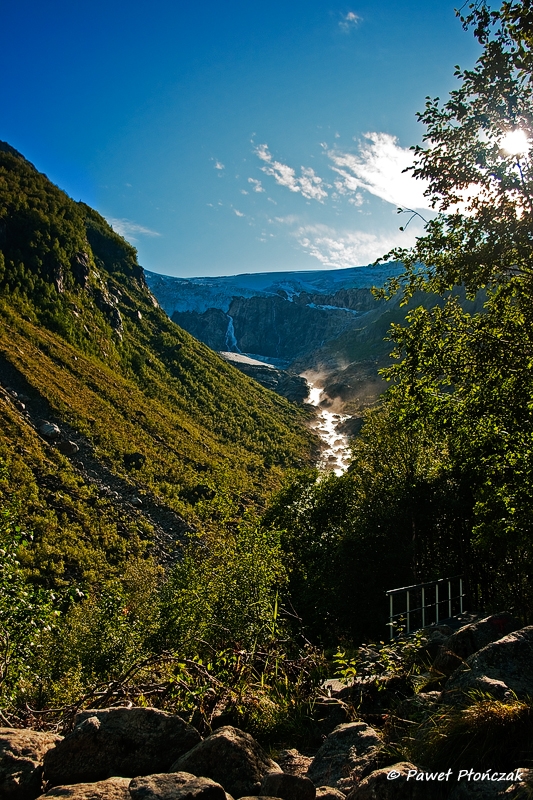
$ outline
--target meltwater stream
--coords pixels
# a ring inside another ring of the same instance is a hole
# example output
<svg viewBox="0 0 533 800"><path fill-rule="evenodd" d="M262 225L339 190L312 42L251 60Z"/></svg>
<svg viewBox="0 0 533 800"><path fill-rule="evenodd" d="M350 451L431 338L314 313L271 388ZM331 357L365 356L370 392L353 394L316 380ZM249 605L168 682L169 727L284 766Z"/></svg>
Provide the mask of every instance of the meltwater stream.
<svg viewBox="0 0 533 800"><path fill-rule="evenodd" d="M310 387L307 402L318 409L317 419L312 427L326 444L317 466L322 470L333 471L337 475L341 475L348 468L350 461L350 449L347 436L337 430L345 420L349 419L349 415L336 414L320 407L320 402L323 390L308 382Z"/></svg>

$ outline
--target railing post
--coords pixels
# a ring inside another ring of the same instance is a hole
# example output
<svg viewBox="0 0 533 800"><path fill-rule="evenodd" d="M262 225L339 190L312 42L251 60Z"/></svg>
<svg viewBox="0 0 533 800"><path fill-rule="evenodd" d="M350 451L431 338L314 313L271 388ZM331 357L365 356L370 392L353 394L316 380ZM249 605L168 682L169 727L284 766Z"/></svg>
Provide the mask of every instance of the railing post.
<svg viewBox="0 0 533 800"><path fill-rule="evenodd" d="M459 579L460 583L459 593L460 595L460 613L463 614L463 582L462 578Z"/></svg>
<svg viewBox="0 0 533 800"><path fill-rule="evenodd" d="M436 617L435 624L438 624L439 620L439 586L438 582L436 582L435 589L435 605Z"/></svg>
<svg viewBox="0 0 533 800"><path fill-rule="evenodd" d="M421 591L422 593L421 597L422 601L421 603L422 609L422 626L424 629L425 625L425 589L423 586Z"/></svg>
<svg viewBox="0 0 533 800"><path fill-rule="evenodd" d="M406 595L406 633L410 633L410 594L409 590L407 590Z"/></svg>
<svg viewBox="0 0 533 800"><path fill-rule="evenodd" d="M390 606L390 623L391 623L389 627L390 633L390 637L389 637L392 641L393 637L393 596L392 592L389 596Z"/></svg>
<svg viewBox="0 0 533 800"><path fill-rule="evenodd" d="M448 617L451 618L452 616L452 602L451 597L452 599L451 588L451 582L452 581L448 580Z"/></svg>

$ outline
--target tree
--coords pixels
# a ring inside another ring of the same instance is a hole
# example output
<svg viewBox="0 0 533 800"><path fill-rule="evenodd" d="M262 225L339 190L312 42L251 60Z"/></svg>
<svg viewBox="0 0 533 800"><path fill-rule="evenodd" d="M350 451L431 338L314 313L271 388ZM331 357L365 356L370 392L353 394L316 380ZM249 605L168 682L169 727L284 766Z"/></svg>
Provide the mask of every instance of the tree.
<svg viewBox="0 0 533 800"><path fill-rule="evenodd" d="M474 3L461 19L465 28L472 28L483 50L473 70L456 70L459 86L445 103L429 97L419 119L427 127L422 146L415 147L413 175L428 182L427 195L437 213L412 250L396 249L384 258L402 261L406 271L383 291L386 296L401 291L404 303L417 290L440 293L444 301L433 309L417 308L407 316L407 326L395 326L392 332L397 363L387 371L392 384L388 401L404 430L431 427L447 448L450 470L462 486L472 490L472 569L484 604L511 604L527 617L533 606L533 594L529 579L533 566L533 261L533 70L532 3L509 1L493 12L483 3ZM462 289L471 298L483 295L482 311L467 311L460 299Z"/></svg>

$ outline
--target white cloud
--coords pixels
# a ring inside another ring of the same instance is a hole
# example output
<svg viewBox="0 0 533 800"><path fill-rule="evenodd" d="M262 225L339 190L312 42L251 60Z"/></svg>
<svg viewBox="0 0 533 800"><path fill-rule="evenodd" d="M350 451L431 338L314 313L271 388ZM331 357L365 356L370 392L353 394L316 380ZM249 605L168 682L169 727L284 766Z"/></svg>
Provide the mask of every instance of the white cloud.
<svg viewBox="0 0 533 800"><path fill-rule="evenodd" d="M339 23L340 28L344 31L347 32L357 26L361 19L359 16L352 11L351 11L344 15Z"/></svg>
<svg viewBox="0 0 533 800"><path fill-rule="evenodd" d="M220 162L221 161L216 160L214 166L215 169L218 170L223 170L225 169L225 165Z"/></svg>
<svg viewBox="0 0 533 800"><path fill-rule="evenodd" d="M233 209L234 213L239 217L244 217L245 215L244 213L236 209Z"/></svg>
<svg viewBox="0 0 533 800"><path fill-rule="evenodd" d="M324 183L320 177L316 175L312 168L305 167L301 167L301 175L297 177L296 172L293 168L278 161L274 160L266 144L256 146L255 153L267 165L261 168L264 173L273 177L278 184L287 188L291 191L297 193L301 193L305 198L317 200L319 202L323 202L323 198L328 196Z"/></svg>
<svg viewBox="0 0 533 800"><path fill-rule="evenodd" d="M253 185L253 191L260 193L265 191L265 190L262 186L261 181L252 178L248 178L248 182Z"/></svg>
<svg viewBox="0 0 533 800"><path fill-rule="evenodd" d="M114 231L125 238L133 241L137 240L134 234L145 236L158 237L162 234L126 219L107 218L107 220L112 227Z"/></svg>
<svg viewBox="0 0 533 800"><path fill-rule="evenodd" d="M415 242L415 231L406 231L400 243L397 235L378 235L363 231L345 231L339 232L327 225L304 225L295 229L292 234L297 240L300 246L324 266L330 268L341 268L364 265L372 262L399 244L410 246Z"/></svg>
<svg viewBox="0 0 533 800"><path fill-rule="evenodd" d="M359 153L355 154L336 150L329 151L328 155L334 166L332 167L341 178L334 183L338 192L345 194L352 194L363 189L398 207L418 209L430 209L429 200L423 194L427 185L424 181L414 179L411 173L403 171L413 164L413 152L400 146L396 137L385 133L370 132L364 135L367 141L359 143Z"/></svg>

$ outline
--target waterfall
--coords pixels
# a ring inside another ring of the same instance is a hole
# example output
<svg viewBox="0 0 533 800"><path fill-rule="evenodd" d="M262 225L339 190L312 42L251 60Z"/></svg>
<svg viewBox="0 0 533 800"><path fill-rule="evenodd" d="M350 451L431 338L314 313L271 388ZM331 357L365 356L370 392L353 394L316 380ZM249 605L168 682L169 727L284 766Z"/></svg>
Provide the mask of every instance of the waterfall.
<svg viewBox="0 0 533 800"><path fill-rule="evenodd" d="M227 313L228 321L228 326L225 339L226 347L229 352L233 352L240 353L242 352L238 346L237 341L235 336L234 323L233 318Z"/></svg>
<svg viewBox="0 0 533 800"><path fill-rule="evenodd" d="M334 471L336 475L341 475L349 467L351 454L348 437L336 429L349 418L349 415L337 414L320 407L320 402L323 390L315 386L307 379L309 386L309 394L307 402L317 408L318 412L313 428L323 441L325 445L317 467L322 470Z"/></svg>

